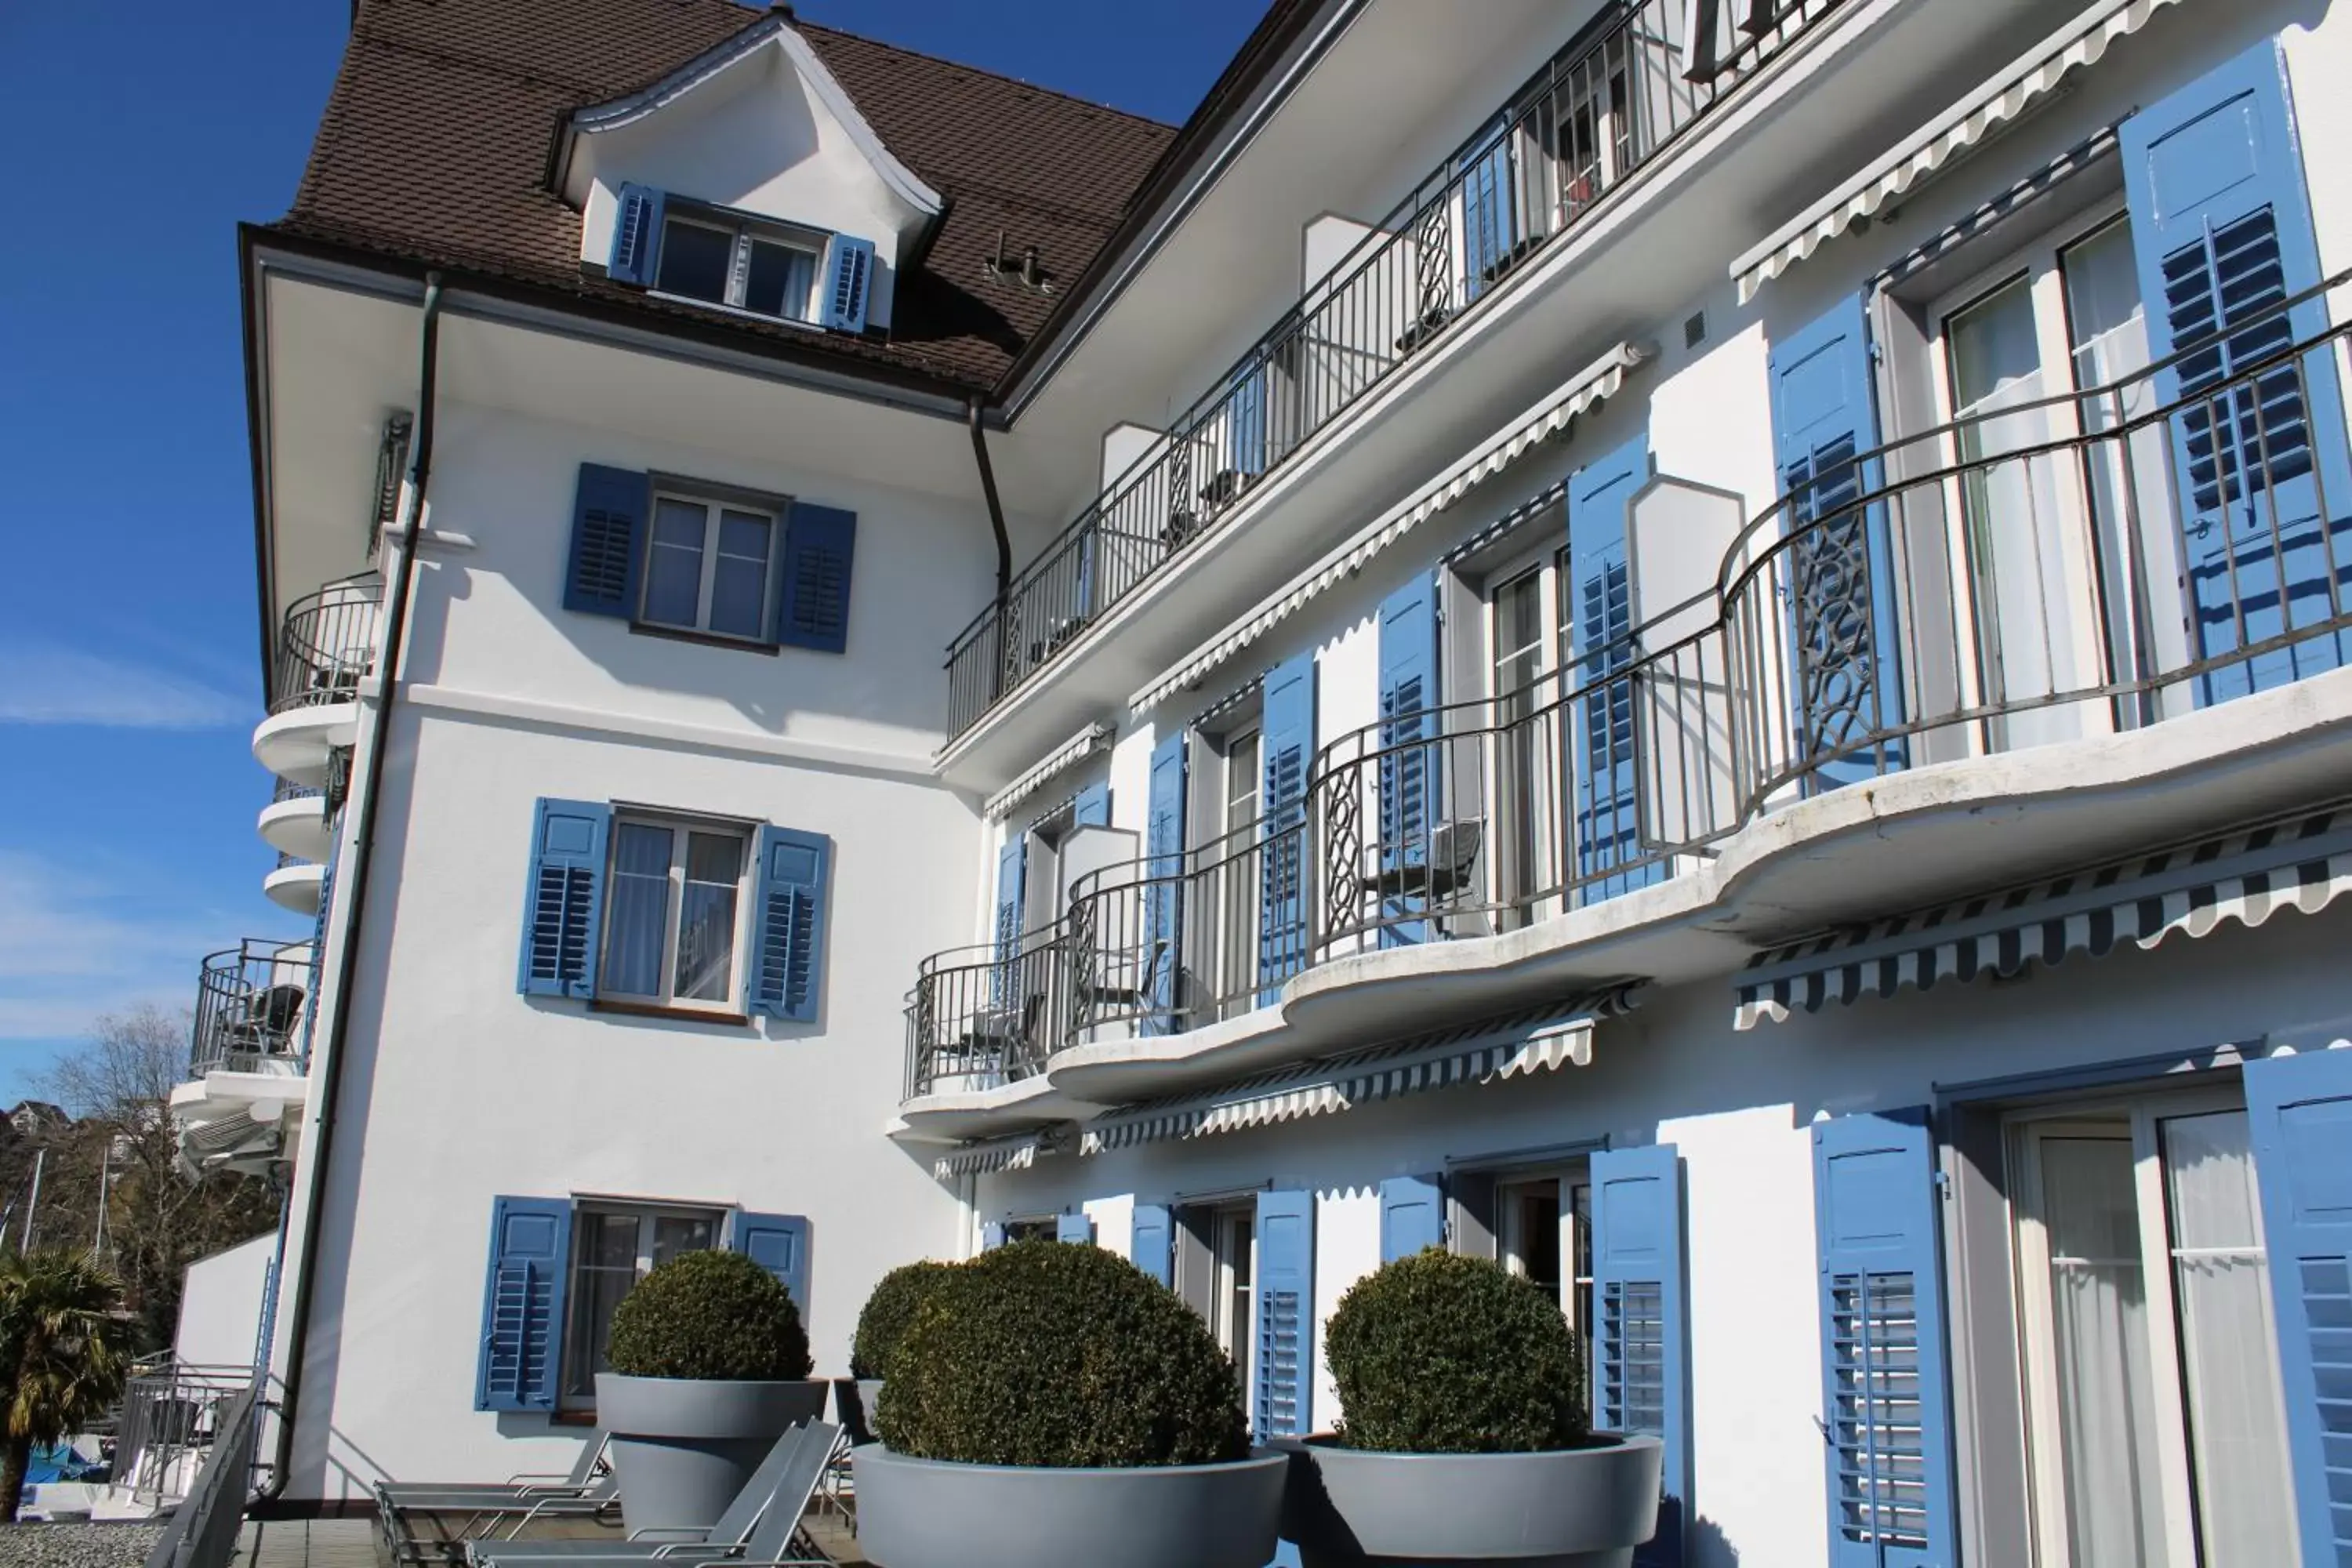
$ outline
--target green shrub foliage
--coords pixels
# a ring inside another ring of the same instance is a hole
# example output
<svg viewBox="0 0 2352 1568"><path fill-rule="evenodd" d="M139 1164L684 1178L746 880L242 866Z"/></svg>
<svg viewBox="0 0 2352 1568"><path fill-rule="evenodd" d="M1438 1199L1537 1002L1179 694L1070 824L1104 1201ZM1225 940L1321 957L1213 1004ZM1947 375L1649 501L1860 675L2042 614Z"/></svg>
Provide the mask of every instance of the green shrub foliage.
<svg viewBox="0 0 2352 1568"><path fill-rule="evenodd" d="M878 1281L862 1310L856 1328L851 1360L852 1376L862 1379L885 1379L890 1361L919 1306L940 1285L957 1272L954 1265L932 1261L919 1261L892 1269Z"/></svg>
<svg viewBox="0 0 2352 1568"><path fill-rule="evenodd" d="M607 1356L614 1372L634 1376L711 1380L783 1381L805 1379L813 1369L806 1333L790 1294L769 1271L740 1253L713 1249L685 1253L654 1268L625 1297L614 1313Z"/></svg>
<svg viewBox="0 0 2352 1568"><path fill-rule="evenodd" d="M1351 1447L1397 1453L1528 1452L1579 1447L1588 1439L1583 1358L1579 1341L1552 1296L1493 1263L1431 1250L1390 1262L1346 1292L1327 1325L1326 1353L1343 1411L1339 1436Z"/></svg>
<svg viewBox="0 0 2352 1568"><path fill-rule="evenodd" d="M1226 1462L1246 1457L1249 1447L1235 1369L1195 1313L1123 1258L1092 1246L1034 1240L1003 1247L951 1269L924 1295L888 1368L877 1415L877 1434L894 1452L922 1458L980 1464L1056 1468L1137 1467Z"/></svg>

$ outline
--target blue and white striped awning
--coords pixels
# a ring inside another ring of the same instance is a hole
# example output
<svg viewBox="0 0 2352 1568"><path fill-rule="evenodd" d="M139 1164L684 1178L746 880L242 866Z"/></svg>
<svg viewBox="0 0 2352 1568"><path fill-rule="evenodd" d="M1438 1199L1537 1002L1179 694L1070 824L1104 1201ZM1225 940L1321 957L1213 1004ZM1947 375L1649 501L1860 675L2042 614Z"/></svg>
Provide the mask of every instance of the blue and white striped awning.
<svg viewBox="0 0 2352 1568"><path fill-rule="evenodd" d="M2074 952L2102 956L2126 942L2150 950L2176 931L2198 938L2231 921L2256 927L2282 909L2317 912L2352 886L2352 805L2344 805L2105 865L2077 873L1806 940L1757 955L1738 982L1735 1024L1739 1029L1871 995L1887 998L1907 984L1926 991L1945 979L1966 982L1981 973L2012 975L2030 963L2055 963Z"/></svg>
<svg viewBox="0 0 2352 1568"><path fill-rule="evenodd" d="M1595 1022L1631 1008L1641 982L1624 982L1574 999L1411 1037L1376 1047L1311 1061L1248 1078L1217 1089L1140 1103L1112 1113L1082 1130L1080 1151L1083 1155L1166 1140L1194 1138L1349 1110L1360 1105L1461 1084L1494 1081L1589 1061Z"/></svg>
<svg viewBox="0 0 2352 1568"><path fill-rule="evenodd" d="M1037 1158L1064 1151L1067 1146L1066 1138L1057 1129L1039 1132L961 1143L935 1158L933 1171L935 1179L942 1181L967 1174L983 1174L1031 1168Z"/></svg>

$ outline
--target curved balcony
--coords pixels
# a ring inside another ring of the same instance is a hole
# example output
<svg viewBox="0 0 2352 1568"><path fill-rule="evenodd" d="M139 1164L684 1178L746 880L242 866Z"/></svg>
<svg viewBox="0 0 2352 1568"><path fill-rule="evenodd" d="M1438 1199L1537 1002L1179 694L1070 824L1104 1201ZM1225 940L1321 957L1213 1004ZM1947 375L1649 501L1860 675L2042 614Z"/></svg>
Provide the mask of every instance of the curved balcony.
<svg viewBox="0 0 2352 1568"><path fill-rule="evenodd" d="M247 939L202 961L192 1036L188 1081L175 1088L170 1099L183 1154L194 1168L259 1171L283 1156L307 1094L307 1028L316 976L312 943Z"/></svg>
<svg viewBox="0 0 2352 1568"><path fill-rule="evenodd" d="M316 917L324 899L326 867L319 862L300 859L281 852L278 866L265 876L262 890L270 900L291 912L307 917Z"/></svg>
<svg viewBox="0 0 2352 1568"><path fill-rule="evenodd" d="M285 858L322 862L328 858L331 847L332 828L327 811L323 786L278 779L270 803L260 811L256 826L263 841Z"/></svg>
<svg viewBox="0 0 2352 1568"><path fill-rule="evenodd" d="M1193 543L1217 529L1244 496L1409 361L1442 341L1455 322L1514 284L1534 256L1608 203L1607 199L1836 6L1837 0L1796 0L1735 25L1733 6L1697 9L1717 23L1712 37L1690 37L1685 0L1620 0L1532 75L1479 133L1430 174L1178 417L1161 438L1014 576L1004 597L981 613L948 649L950 743L1059 655L1116 605L1172 569Z"/></svg>
<svg viewBox="0 0 2352 1568"><path fill-rule="evenodd" d="M1807 480L1757 520L1720 523L1721 566L1698 592L1666 605L1643 601L1641 585L1675 579L1644 553L1645 500L1634 500L1622 635L1514 692L1392 716L1325 745L1298 803L1209 846L1106 868L1075 884L1066 918L1034 950L1058 953L1021 1034L1023 1068L1087 1101L1118 1102L1351 1042L1367 1031L1629 974L1696 978L1791 933L1993 886L2339 793L2352 756L2351 674L2296 693L2295 684L2352 667L2352 455L2336 382L2339 326L2296 341L2284 329L2293 300L2108 386L2063 396L2023 397L1867 452L1820 454ZM1690 513L1668 511L1659 539L1687 558ZM2290 747L2297 761L2267 773L2244 763L2260 748ZM2242 718L2167 725L2242 700Z"/></svg>
<svg viewBox="0 0 2352 1568"><path fill-rule="evenodd" d="M1066 930L1059 922L1004 944L978 944L926 958L907 1003L908 1054L901 1117L909 1130L929 1136L957 1137L1028 1119L1043 1121L1071 1114L1075 1108L1045 1079L1045 1059L1065 1036L1068 992Z"/></svg>
<svg viewBox="0 0 2352 1568"><path fill-rule="evenodd" d="M252 747L257 760L279 777L305 784L323 784L332 752L355 742L361 685L374 668L382 616L382 583L370 574L331 584L290 605L282 622L272 659L268 716L255 731Z"/></svg>

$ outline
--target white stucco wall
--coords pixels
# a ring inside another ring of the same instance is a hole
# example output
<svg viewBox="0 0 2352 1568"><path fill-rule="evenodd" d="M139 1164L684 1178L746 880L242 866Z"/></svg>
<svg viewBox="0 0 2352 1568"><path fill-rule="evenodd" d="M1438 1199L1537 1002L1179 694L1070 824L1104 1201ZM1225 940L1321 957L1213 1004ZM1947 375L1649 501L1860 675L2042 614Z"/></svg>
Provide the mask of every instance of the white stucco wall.
<svg viewBox="0 0 2352 1568"><path fill-rule="evenodd" d="M250 1365L255 1354L267 1278L278 1241L274 1231L194 1261L186 1269L172 1352L183 1364L211 1366Z"/></svg>

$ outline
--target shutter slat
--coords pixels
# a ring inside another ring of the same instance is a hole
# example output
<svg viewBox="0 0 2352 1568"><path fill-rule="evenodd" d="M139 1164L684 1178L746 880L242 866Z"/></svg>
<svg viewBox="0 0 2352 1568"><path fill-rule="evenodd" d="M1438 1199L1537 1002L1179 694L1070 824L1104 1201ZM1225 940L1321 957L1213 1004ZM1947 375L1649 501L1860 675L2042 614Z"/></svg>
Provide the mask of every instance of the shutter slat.
<svg viewBox="0 0 2352 1568"><path fill-rule="evenodd" d="M811 1022L818 1016L823 978L823 915L831 867L832 843L826 836L770 826L760 833L753 960L748 982L747 1010L790 1021Z"/></svg>
<svg viewBox="0 0 2352 1568"><path fill-rule="evenodd" d="M730 1249L748 1257L770 1272L787 1289L801 1314L804 1329L810 1324L809 1268L809 1220L803 1215L758 1214L737 1211L731 1220Z"/></svg>
<svg viewBox="0 0 2352 1568"><path fill-rule="evenodd" d="M857 515L845 510L796 501L789 509L783 552L782 590L779 596L774 640L781 645L837 654L845 652Z"/></svg>
<svg viewBox="0 0 2352 1568"><path fill-rule="evenodd" d="M1646 1568L1680 1563L1693 1507L1690 1367L1682 1165L1675 1145L1663 1144L1596 1152L1591 1161L1591 1238L1595 1323L1591 1325L1595 1423L1601 1429L1659 1436L1664 1446L1659 1523L1653 1540L1636 1551L1635 1563Z"/></svg>
<svg viewBox="0 0 2352 1568"><path fill-rule="evenodd" d="M602 804L541 798L536 805L530 865L528 877L518 988L524 994L586 999L593 994L601 915L601 896L611 815L610 806Z"/></svg>
<svg viewBox="0 0 2352 1568"><path fill-rule="evenodd" d="M1438 682L1435 574L1418 574L1384 601L1378 611L1381 757L1379 765L1379 868L1407 889L1382 900L1381 946L1408 945L1429 940L1429 921L1409 918L1428 909L1437 797L1441 787L1433 703Z"/></svg>
<svg viewBox="0 0 2352 1568"><path fill-rule="evenodd" d="M1627 670L1637 652L1626 638L1633 628L1627 539L1630 501L1649 477L1651 460L1645 434L1579 470L1570 482L1568 518L1570 567L1577 584L1574 682L1584 690L1576 731L1581 751L1575 768L1577 863L1583 901L1596 901L1659 880L1664 867L1633 865L1645 852L1640 824L1640 773L1633 752L1633 678Z"/></svg>
<svg viewBox="0 0 2352 1568"><path fill-rule="evenodd" d="M1305 789L1315 742L1317 670L1312 650L1295 655L1266 676L1264 685L1262 731L1263 768L1261 798L1260 1002L1268 1005L1277 999L1280 984L1305 967L1307 927L1305 844L1306 823Z"/></svg>
<svg viewBox="0 0 2352 1568"><path fill-rule="evenodd" d="M1388 1178L1380 1188L1381 1215L1381 1255L1383 1262L1412 1256L1443 1243L1444 1221L1439 1180L1434 1174Z"/></svg>
<svg viewBox="0 0 2352 1568"><path fill-rule="evenodd" d="M1950 1563L1954 1528L1950 1440L1945 1404L1948 1377L1933 1145L1924 1111L1853 1115L1815 1125L1813 1135L1825 1419L1832 1449L1827 1468L1832 1568L1926 1568Z"/></svg>
<svg viewBox="0 0 2352 1568"><path fill-rule="evenodd" d="M870 241L837 233L829 238L824 259L825 289L822 305L822 323L826 329L859 334L866 331L875 260L875 247Z"/></svg>
<svg viewBox="0 0 2352 1568"><path fill-rule="evenodd" d="M650 287L654 281L665 203L663 192L636 184L623 184L620 193L606 275L612 281L641 287Z"/></svg>
<svg viewBox="0 0 2352 1568"><path fill-rule="evenodd" d="M1130 1243L1130 1260L1140 1269L1164 1287L1173 1287L1173 1226L1171 1211L1165 1205L1138 1204L1134 1206Z"/></svg>
<svg viewBox="0 0 2352 1568"><path fill-rule="evenodd" d="M571 1228L570 1200L502 1196L494 1198L486 1277L482 1337L478 1358L475 1405L478 1411L553 1411L560 1389L562 1332Z"/></svg>

